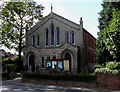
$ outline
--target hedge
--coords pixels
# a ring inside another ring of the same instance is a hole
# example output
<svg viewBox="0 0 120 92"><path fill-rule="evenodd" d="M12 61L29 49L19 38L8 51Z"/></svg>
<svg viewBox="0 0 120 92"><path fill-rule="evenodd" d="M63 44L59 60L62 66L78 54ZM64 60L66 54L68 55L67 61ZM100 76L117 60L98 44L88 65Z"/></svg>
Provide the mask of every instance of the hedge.
<svg viewBox="0 0 120 92"><path fill-rule="evenodd" d="M38 79L52 80L61 80L74 81L82 81L91 82L95 82L96 80L96 75L94 74L50 74L52 75L48 74L44 74L32 73L25 72L27 73L23 73L23 79L35 79L40 80Z"/></svg>

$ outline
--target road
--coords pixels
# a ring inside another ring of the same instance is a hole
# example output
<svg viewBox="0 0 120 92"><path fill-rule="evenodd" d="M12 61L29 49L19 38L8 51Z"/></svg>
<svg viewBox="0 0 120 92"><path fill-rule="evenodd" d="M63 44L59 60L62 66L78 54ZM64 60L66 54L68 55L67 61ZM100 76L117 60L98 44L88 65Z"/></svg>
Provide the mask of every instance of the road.
<svg viewBox="0 0 120 92"><path fill-rule="evenodd" d="M77 87L71 87L63 86L49 85L42 85L38 84L26 83L22 83L20 79L16 79L14 80L6 80L2 81L2 92L17 92L15 91L20 92L120 92L118 91L103 90L94 88L90 89L92 88Z"/></svg>

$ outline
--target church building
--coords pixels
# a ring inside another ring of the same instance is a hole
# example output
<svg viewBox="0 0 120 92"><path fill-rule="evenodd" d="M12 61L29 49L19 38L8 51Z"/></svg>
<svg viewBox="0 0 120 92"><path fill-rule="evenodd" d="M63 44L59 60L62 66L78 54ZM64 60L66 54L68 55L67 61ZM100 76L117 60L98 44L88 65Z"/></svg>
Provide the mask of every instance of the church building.
<svg viewBox="0 0 120 92"><path fill-rule="evenodd" d="M28 71L31 66L33 72L36 72L36 68L39 67L40 71L45 71L46 64L46 60L49 59L68 59L69 61L69 69L71 73L77 73L86 72L90 69L88 69L88 64L91 64L96 62L94 53L95 51L95 46L96 40L87 30L83 28L83 21L81 17L80 20L79 24L77 24L55 13L53 13L52 8L51 6L51 13L44 18L40 21L34 26L31 29L26 31L26 46L24 50L24 67L27 67Z"/></svg>

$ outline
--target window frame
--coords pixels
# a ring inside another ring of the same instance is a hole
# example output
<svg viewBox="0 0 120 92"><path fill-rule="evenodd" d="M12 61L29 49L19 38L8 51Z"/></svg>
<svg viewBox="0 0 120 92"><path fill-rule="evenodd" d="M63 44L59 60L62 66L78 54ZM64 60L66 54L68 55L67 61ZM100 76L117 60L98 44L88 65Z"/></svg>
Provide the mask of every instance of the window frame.
<svg viewBox="0 0 120 92"><path fill-rule="evenodd" d="M69 43L69 34L67 30L65 37L66 35L66 43Z"/></svg>
<svg viewBox="0 0 120 92"><path fill-rule="evenodd" d="M50 25L50 46L54 46L54 24L52 24ZM52 43L52 40L53 40L53 43ZM53 33L53 35L52 34ZM53 27L53 28L52 27ZM53 30L52 29L53 29ZM53 31L53 32L52 31ZM53 38L53 39L52 39Z"/></svg>
<svg viewBox="0 0 120 92"><path fill-rule="evenodd" d="M56 29L56 46L60 46L60 30L58 26Z"/></svg>
<svg viewBox="0 0 120 92"><path fill-rule="evenodd" d="M73 31L71 33L71 44L74 45L75 43L75 35ZM74 34L74 39L73 37ZM74 42L74 43L73 44L73 42Z"/></svg>
<svg viewBox="0 0 120 92"><path fill-rule="evenodd" d="M49 31L46 27L45 32L45 46L48 47L49 46L48 41L49 43L48 39L49 33Z"/></svg>
<svg viewBox="0 0 120 92"><path fill-rule="evenodd" d="M37 47L39 47L39 35L37 35Z"/></svg>
<svg viewBox="0 0 120 92"><path fill-rule="evenodd" d="M32 35L32 46L35 46L35 37L36 36Z"/></svg>

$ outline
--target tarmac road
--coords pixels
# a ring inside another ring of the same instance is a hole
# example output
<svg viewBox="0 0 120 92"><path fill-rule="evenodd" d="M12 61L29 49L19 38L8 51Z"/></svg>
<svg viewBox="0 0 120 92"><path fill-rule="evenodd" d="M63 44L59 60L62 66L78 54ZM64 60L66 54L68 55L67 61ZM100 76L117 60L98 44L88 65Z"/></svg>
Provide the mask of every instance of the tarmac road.
<svg viewBox="0 0 120 92"><path fill-rule="evenodd" d="M49 85L43 85L37 84L27 83L23 83L21 82L21 78L17 78L13 80L6 80L2 81L2 87L1 88L2 92L120 92L118 91L104 90L103 89L91 88L77 87L71 87L63 86Z"/></svg>

